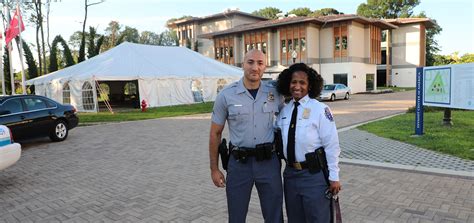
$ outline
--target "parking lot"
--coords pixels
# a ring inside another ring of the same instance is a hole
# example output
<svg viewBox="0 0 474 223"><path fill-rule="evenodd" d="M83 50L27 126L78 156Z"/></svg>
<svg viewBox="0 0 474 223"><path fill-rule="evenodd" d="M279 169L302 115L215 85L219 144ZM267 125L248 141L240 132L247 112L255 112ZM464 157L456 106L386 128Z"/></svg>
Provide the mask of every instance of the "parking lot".
<svg viewBox="0 0 474 223"><path fill-rule="evenodd" d="M0 172L0 222L193 222L226 222L226 206L225 191L214 187L209 176L208 149L209 114L194 116L129 122L82 127L72 130L67 141L51 144L47 138L26 142L20 161L12 167ZM348 222L439 222L443 221L462 222L474 222L473 179L442 175L438 175L346 164L341 164L341 175L344 188L341 194L343 218ZM348 101L328 102L334 113L339 128L400 112L413 105L414 91L394 94L376 95L355 95ZM258 199L255 192L251 200L248 222L262 222Z"/></svg>

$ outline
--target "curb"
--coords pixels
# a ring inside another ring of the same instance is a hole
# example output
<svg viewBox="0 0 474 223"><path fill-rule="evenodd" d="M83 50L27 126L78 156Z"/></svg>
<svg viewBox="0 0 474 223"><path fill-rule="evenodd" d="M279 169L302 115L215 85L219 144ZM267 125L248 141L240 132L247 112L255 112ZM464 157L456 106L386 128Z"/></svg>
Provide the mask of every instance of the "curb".
<svg viewBox="0 0 474 223"><path fill-rule="evenodd" d="M453 177L452 176L469 179L474 179L474 172L464 171L446 170L448 169L431 168L419 166L404 165L400 164L385 163L372 161L360 160L354 159L340 158L340 162L344 164L364 166L373 167L377 167L385 169L390 169L401 170L411 172L440 175Z"/></svg>

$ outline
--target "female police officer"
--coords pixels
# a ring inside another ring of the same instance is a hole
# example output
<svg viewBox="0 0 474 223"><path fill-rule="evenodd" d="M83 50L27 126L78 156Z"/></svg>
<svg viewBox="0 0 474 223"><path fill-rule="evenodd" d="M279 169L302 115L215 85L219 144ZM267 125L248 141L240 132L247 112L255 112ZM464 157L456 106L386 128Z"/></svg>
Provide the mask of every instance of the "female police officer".
<svg viewBox="0 0 474 223"><path fill-rule="evenodd" d="M339 181L339 175L338 158L340 151L338 136L333 117L328 107L315 99L320 93L322 89L323 79L315 70L302 63L291 66L280 74L278 78L277 90L281 94L292 98L280 113L276 125L281 129L283 142L283 150L287 163L284 173L284 190L288 222L329 222L331 218L330 213L330 197L326 196L327 191L337 194L341 188ZM314 152L320 147L324 148L329 174L329 189Z"/></svg>

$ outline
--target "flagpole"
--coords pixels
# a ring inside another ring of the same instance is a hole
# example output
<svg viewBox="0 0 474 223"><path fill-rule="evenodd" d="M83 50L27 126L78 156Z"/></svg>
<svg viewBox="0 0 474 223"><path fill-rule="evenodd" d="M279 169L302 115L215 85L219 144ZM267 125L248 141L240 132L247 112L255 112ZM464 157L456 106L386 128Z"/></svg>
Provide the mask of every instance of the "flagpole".
<svg viewBox="0 0 474 223"><path fill-rule="evenodd" d="M3 39L3 35L0 34L0 58L2 61L0 61L0 71L2 83L2 95L6 95L5 85L5 81L3 65L3 61L4 50L2 46Z"/></svg>
<svg viewBox="0 0 474 223"><path fill-rule="evenodd" d="M15 86L14 73L12 65L12 55L11 51L12 47L12 43L10 41L8 49L9 57L9 62L10 74L11 90L11 95L16 95L15 88Z"/></svg>
<svg viewBox="0 0 474 223"><path fill-rule="evenodd" d="M11 40L7 45L8 52L9 58L9 65L11 90L11 95L15 95L16 94L15 90L15 86L14 73L12 65L12 56L11 52L12 48ZM9 27L11 18L9 9L7 4L4 4L5 15L6 15L8 21L7 22L8 27L7 29L11 28Z"/></svg>
<svg viewBox="0 0 474 223"><path fill-rule="evenodd" d="M21 73L22 79L22 93L26 95L27 94L26 87L26 78L24 66L23 61L23 47L21 35L22 29L21 31L22 23L22 18L19 4L19 0L17 0L18 19L19 39L19 53L22 71L22 75Z"/></svg>

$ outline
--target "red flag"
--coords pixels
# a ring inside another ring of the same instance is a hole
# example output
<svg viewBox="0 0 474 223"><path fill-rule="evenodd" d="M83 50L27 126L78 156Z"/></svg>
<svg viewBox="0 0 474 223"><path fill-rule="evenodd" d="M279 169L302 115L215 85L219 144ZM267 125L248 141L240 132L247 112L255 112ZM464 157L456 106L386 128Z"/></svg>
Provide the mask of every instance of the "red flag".
<svg viewBox="0 0 474 223"><path fill-rule="evenodd" d="M5 38L6 42L6 44L9 44L13 38L14 39L17 35L18 37L19 33L25 30L24 24L22 20L22 17L20 13L19 8L17 8L13 17L11 21L10 22L9 28L7 29ZM20 32L19 25L19 20L21 23L21 30Z"/></svg>

